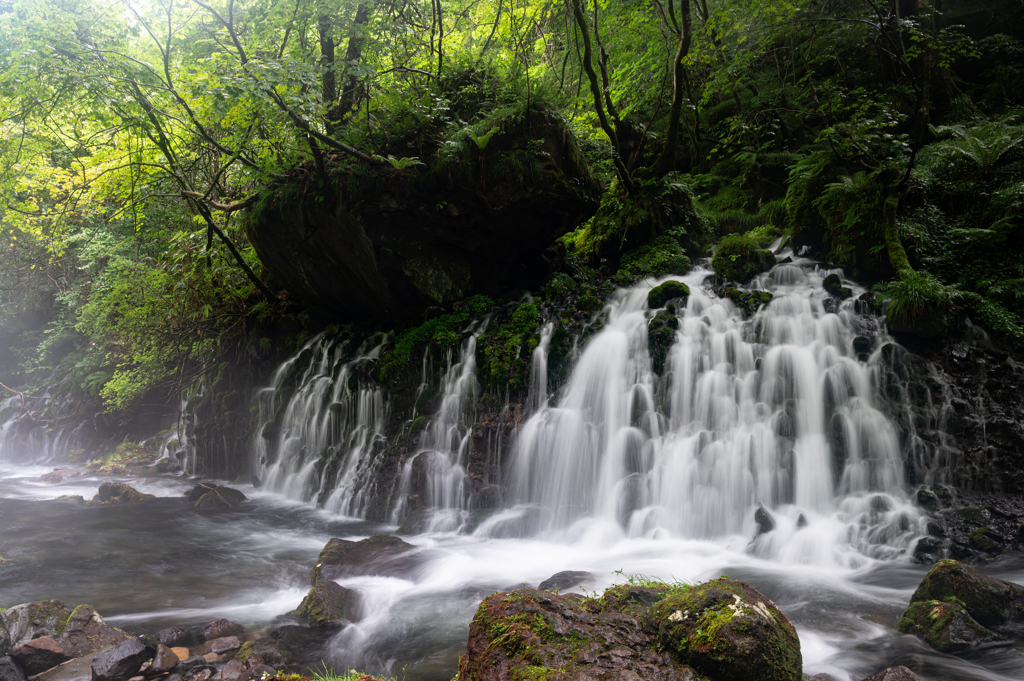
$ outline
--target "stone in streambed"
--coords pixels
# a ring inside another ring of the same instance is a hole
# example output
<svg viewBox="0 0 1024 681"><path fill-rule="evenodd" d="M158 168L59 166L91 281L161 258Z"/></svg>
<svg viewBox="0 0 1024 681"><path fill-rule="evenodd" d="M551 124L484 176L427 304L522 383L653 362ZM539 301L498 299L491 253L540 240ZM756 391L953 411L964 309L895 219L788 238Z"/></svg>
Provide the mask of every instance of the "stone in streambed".
<svg viewBox="0 0 1024 681"><path fill-rule="evenodd" d="M137 675L142 664L154 658L156 650L148 645L142 637L137 637L126 641L116 646L100 651L92 663L92 681L125 681Z"/></svg>
<svg viewBox="0 0 1024 681"><path fill-rule="evenodd" d="M157 676L169 672L179 663L180 659L176 653L170 648L162 644L158 644L155 656L145 673L146 676Z"/></svg>
<svg viewBox="0 0 1024 681"><path fill-rule="evenodd" d="M10 657L20 666L27 676L32 676L52 668L68 660L68 656L64 652L59 643L50 636L44 636L32 640L11 651Z"/></svg>
<svg viewBox="0 0 1024 681"><path fill-rule="evenodd" d="M222 618L211 622L203 626L199 632L199 640L206 641L231 636L241 636L244 632L244 627L238 624Z"/></svg>
<svg viewBox="0 0 1024 681"><path fill-rule="evenodd" d="M194 487L187 495L187 500L197 508L231 508L248 498L241 491L228 487L215 485L211 483L201 482Z"/></svg>
<svg viewBox="0 0 1024 681"><path fill-rule="evenodd" d="M21 669L14 662L10 656L4 656L0 658L0 681L25 681L25 676Z"/></svg>
<svg viewBox="0 0 1024 681"><path fill-rule="evenodd" d="M314 626L320 626L332 624L345 624L358 619L357 597L355 592L339 585L335 582L327 580L311 588L294 614Z"/></svg>
<svg viewBox="0 0 1024 681"><path fill-rule="evenodd" d="M40 478L42 482L49 484L58 484L67 480L88 475L91 471L85 468L78 468L76 469L68 468L62 469L55 469L49 473L45 474Z"/></svg>
<svg viewBox="0 0 1024 681"><path fill-rule="evenodd" d="M66 655L71 658L79 657L108 646L117 645L129 639L127 635L106 623L98 613L89 605L80 605L72 611L59 642Z"/></svg>
<svg viewBox="0 0 1024 681"><path fill-rule="evenodd" d="M356 542L333 538L323 548L311 573L310 582L314 587L326 580L331 580L342 576L365 575L402 576L408 572L411 566L403 556L416 548L395 535L378 534Z"/></svg>
<svg viewBox="0 0 1024 681"><path fill-rule="evenodd" d="M655 310L663 307L671 300L681 300L684 306L690 294L690 290L688 286L681 282L669 280L653 288L649 291L647 299L649 309Z"/></svg>
<svg viewBox="0 0 1024 681"><path fill-rule="evenodd" d="M171 647L171 651L175 654L179 661L187 660L190 656L190 650L186 647Z"/></svg>
<svg viewBox="0 0 1024 681"><path fill-rule="evenodd" d="M126 484L118 482L105 482L100 485L98 492L88 504L91 505L114 505L156 499L155 495L141 493L130 486Z"/></svg>
<svg viewBox="0 0 1024 681"><path fill-rule="evenodd" d="M179 627L170 627L161 630L154 635L158 642L172 648L188 643L190 636L188 632Z"/></svg>
<svg viewBox="0 0 1024 681"><path fill-rule="evenodd" d="M214 670L203 656L196 655L180 661L173 671L187 679L191 678L204 670L210 670L211 676Z"/></svg>
<svg viewBox="0 0 1024 681"><path fill-rule="evenodd" d="M71 612L63 602L56 599L15 605L0 615L0 629L4 629L9 635L11 649L20 646L35 638L42 636L61 637Z"/></svg>
<svg viewBox="0 0 1024 681"><path fill-rule="evenodd" d="M977 570L958 561L947 559L937 563L925 577L911 598L911 602L934 601L946 602L952 600L961 603L971 617L984 627L993 627L1024 624L1024 587L1013 583L986 576Z"/></svg>
<svg viewBox="0 0 1024 681"><path fill-rule="evenodd" d="M218 656L237 651L242 646L237 636L227 636L210 640L204 643L197 651L197 655L203 655L214 654Z"/></svg>
<svg viewBox="0 0 1024 681"><path fill-rule="evenodd" d="M802 660L799 642L795 629L774 603L745 583L722 578L681 590L652 606L642 621L645 631L656 635L660 645L700 672L715 679L744 679L748 681L800 681L802 677Z"/></svg>
<svg viewBox="0 0 1024 681"><path fill-rule="evenodd" d="M580 585L594 577L592 573L584 571L562 571L555 574L543 581L538 585L537 589L543 591L550 591L561 592Z"/></svg>
<svg viewBox="0 0 1024 681"><path fill-rule="evenodd" d="M267 665L258 665L241 674L237 679L237 681L260 681L265 677L271 677L277 675L277 670Z"/></svg>
<svg viewBox="0 0 1024 681"><path fill-rule="evenodd" d="M862 680L863 681L921 681L920 677L905 666L897 666L885 670Z"/></svg>
<svg viewBox="0 0 1024 681"><path fill-rule="evenodd" d="M975 621L960 603L928 600L912 602L901 618L898 627L899 632L915 635L940 652L951 653L960 653L972 648L980 643L988 642L997 638L994 634Z"/></svg>
<svg viewBox="0 0 1024 681"><path fill-rule="evenodd" d="M756 510L754 516L754 520L758 530L754 537L771 532L775 529L776 525L774 518L771 515L763 506L759 506Z"/></svg>
<svg viewBox="0 0 1024 681"><path fill-rule="evenodd" d="M243 674L246 671L244 665L236 659L233 659L225 664L220 673L221 677L224 681L233 681Z"/></svg>

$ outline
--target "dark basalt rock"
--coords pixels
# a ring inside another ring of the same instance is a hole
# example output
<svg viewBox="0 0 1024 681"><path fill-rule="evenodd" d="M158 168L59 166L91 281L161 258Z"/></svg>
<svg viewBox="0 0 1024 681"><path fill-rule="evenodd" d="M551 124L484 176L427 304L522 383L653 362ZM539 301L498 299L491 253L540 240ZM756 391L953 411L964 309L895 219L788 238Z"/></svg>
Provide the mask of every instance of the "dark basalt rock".
<svg viewBox="0 0 1024 681"><path fill-rule="evenodd" d="M240 491L229 487L214 485L210 483L200 482L186 496L187 500L197 508L231 508L248 498Z"/></svg>
<svg viewBox="0 0 1024 681"><path fill-rule="evenodd" d="M412 566L410 560L403 560L403 555L413 550L414 546L393 535L377 534L357 542L332 538L322 550L311 573L310 584L315 587L324 581L344 576L359 575L376 575L399 576L407 573Z"/></svg>
<svg viewBox="0 0 1024 681"><path fill-rule="evenodd" d="M942 602L934 600L912 602L901 618L898 628L900 632L918 636L935 649L947 653L960 653L970 649L980 643L988 642L997 638L994 634L977 623L960 603L952 602Z"/></svg>
<svg viewBox="0 0 1024 681"><path fill-rule="evenodd" d="M823 288L832 296L840 300L844 300L852 297L853 293L850 288L842 286L842 282L840 278L837 274L829 274L823 281Z"/></svg>
<svg viewBox="0 0 1024 681"><path fill-rule="evenodd" d="M244 632L244 627L241 625L222 618L211 622L202 627L199 632L199 639L203 642L230 636L241 636Z"/></svg>
<svg viewBox="0 0 1024 681"><path fill-rule="evenodd" d="M141 493L128 485L123 483L115 482L105 482L100 485L98 492L89 503L89 505L109 505L120 504L155 499L155 495Z"/></svg>
<svg viewBox="0 0 1024 681"><path fill-rule="evenodd" d="M142 664L152 659L156 652L154 648L146 644L142 638L138 637L124 642L118 645L100 652L92 662L92 675L93 681L127 681L138 674Z"/></svg>
<svg viewBox="0 0 1024 681"><path fill-rule="evenodd" d="M73 610L69 618L65 629L59 641L64 652L70 658L83 656L101 648L119 644L130 639L127 635L115 628L105 623L101 616L89 605L80 605Z"/></svg>
<svg viewBox="0 0 1024 681"><path fill-rule="evenodd" d="M188 643L191 637L187 631L178 627L170 627L161 630L155 634L156 640L160 643L171 648L184 645Z"/></svg>
<svg viewBox="0 0 1024 681"><path fill-rule="evenodd" d="M666 362L675 340L676 332L679 326L679 320L673 313L666 310L660 310L651 320L648 325L648 340L653 370L659 374L663 371Z"/></svg>
<svg viewBox="0 0 1024 681"><path fill-rule="evenodd" d="M468 169L411 168L406 170L366 168L340 176L335 185L318 194L298 180L271 193L249 213L248 235L261 261L292 296L345 317L368 317L402 321L418 320L429 307L448 307L467 296L479 293L495 295L514 288L531 288L551 272L541 255L553 240L570 231L597 211L600 190L575 151L572 135L557 118L533 110L518 123L505 126L486 146L486 165ZM532 166L530 173L501 173L501 167Z"/></svg>
<svg viewBox="0 0 1024 681"><path fill-rule="evenodd" d="M163 644L157 644L156 654L150 665L146 670L146 676L158 676L171 671L180 661L176 654L167 646Z"/></svg>
<svg viewBox="0 0 1024 681"><path fill-rule="evenodd" d="M763 506L759 506L756 510L754 516L754 520L758 528L757 535L765 534L774 530L776 526L776 523L771 515Z"/></svg>
<svg viewBox="0 0 1024 681"><path fill-rule="evenodd" d="M801 659L795 630L773 604L744 583L723 579L695 587L674 587L669 585L612 587L601 599L527 589L491 595L480 606L470 626L467 654L460 661L459 678L465 681L484 681L524 677L539 667L559 671L556 678L679 681L706 678L716 681L801 681Z"/></svg>
<svg viewBox="0 0 1024 681"><path fill-rule="evenodd" d="M64 652L59 643L49 636L44 636L32 640L11 651L10 657L18 664L27 676L32 676L52 668L70 659Z"/></svg>
<svg viewBox="0 0 1024 681"><path fill-rule="evenodd" d="M561 571L544 580L538 585L537 589L543 591L552 591L561 592L582 584L593 577L592 573L584 571Z"/></svg>

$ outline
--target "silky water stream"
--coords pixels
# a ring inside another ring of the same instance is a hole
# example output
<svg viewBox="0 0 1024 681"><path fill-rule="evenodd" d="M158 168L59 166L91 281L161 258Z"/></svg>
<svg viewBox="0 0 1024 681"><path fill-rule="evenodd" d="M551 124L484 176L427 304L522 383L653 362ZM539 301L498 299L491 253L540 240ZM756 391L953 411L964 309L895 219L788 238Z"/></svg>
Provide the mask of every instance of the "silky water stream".
<svg viewBox="0 0 1024 681"><path fill-rule="evenodd" d="M390 407L384 392L359 378L362 365L380 355L386 337L349 350L318 338L279 371L259 398L266 426L254 436L254 469L266 483L243 510L199 513L180 501L188 481L176 478L131 480L138 489L161 496L142 515L131 507L88 508L51 500L59 494L93 494L100 480L80 477L53 487L38 480L51 466L0 457L0 554L10 560L0 568L0 606L50 597L92 605L116 624L143 632L167 625L195 625L223 616L260 628L299 605L316 554L330 536L355 539L395 527L362 521L371 498L390 495L392 523L403 517L414 460L424 459L424 504L434 511L423 534L406 538L417 547L415 567L402 577L352 577L338 582L359 592L364 618L336 635L324 652L325 666L390 673L400 678L447 681L453 675L475 607L489 593L538 582L562 570L590 571L587 591L600 591L629 573L695 582L723 575L747 581L776 602L800 633L806 675L825 671L839 681L856 680L888 666L905 663L926 679L1023 679L1024 651L1020 645L991 647L962 658L944 655L896 631L896 623L926 569L908 560L926 517L912 504L902 471L907 448L888 414L902 406L883 397L885 331L878 317L857 314L855 297L836 305L820 287L826 271L811 260L779 265L750 286L773 293L773 301L748 319L730 302L701 291L704 269L683 278L692 291L661 377L652 372L648 351L646 295L654 280L617 292L602 312L603 327L582 348L566 385L548 394L545 351L552 330L545 325L533 362L530 413L504 455L505 507L474 527L465 467L476 395L474 347L486 320L469 330L463 350L442 373L442 406L422 432L419 450L387 491L373 487ZM1010 558L984 567L988 574L1024 583L1024 562ZM776 529L759 535L754 516L759 506L772 516ZM286 396L277 393L286 375L298 371L297 388ZM873 349L853 348L857 336L872 338Z"/></svg>

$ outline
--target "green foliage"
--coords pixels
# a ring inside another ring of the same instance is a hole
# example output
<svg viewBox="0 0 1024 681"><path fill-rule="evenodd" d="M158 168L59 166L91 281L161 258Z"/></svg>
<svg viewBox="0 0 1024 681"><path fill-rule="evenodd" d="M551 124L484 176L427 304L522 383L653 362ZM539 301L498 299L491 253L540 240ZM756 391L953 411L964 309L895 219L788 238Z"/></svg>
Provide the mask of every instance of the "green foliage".
<svg viewBox="0 0 1024 681"><path fill-rule="evenodd" d="M478 352L483 355L484 378L493 386L501 388L522 389L527 383L532 352L539 342L537 332L542 320L539 308L535 303L521 303L508 315L500 312L490 323L487 329L478 340Z"/></svg>
<svg viewBox="0 0 1024 681"><path fill-rule="evenodd" d="M783 235L783 230L772 224L763 224L747 232L745 236L750 238L757 242L760 247L766 248L777 239Z"/></svg>
<svg viewBox="0 0 1024 681"><path fill-rule="evenodd" d="M756 275L769 269L775 264L775 259L771 252L762 249L755 238L747 235L734 235L723 238L715 252L711 265L716 274L724 279L744 282L749 280Z"/></svg>
<svg viewBox="0 0 1024 681"><path fill-rule="evenodd" d="M411 329L404 331L397 336L393 346L380 360L378 374L382 381L390 385L396 384L406 376L410 370L416 371L409 366L417 354L429 348L440 353L449 349L456 349L469 329L469 323L483 316L493 304L493 300L487 296L477 295L467 299L458 305L455 312L439 316Z"/></svg>
<svg viewBox="0 0 1024 681"><path fill-rule="evenodd" d="M690 260L685 254L682 247L676 239L668 236L656 237L651 243L639 247L622 256L619 269L614 278L616 284L625 286L640 278L649 277L661 277L671 275L683 275L689 272L691 265Z"/></svg>

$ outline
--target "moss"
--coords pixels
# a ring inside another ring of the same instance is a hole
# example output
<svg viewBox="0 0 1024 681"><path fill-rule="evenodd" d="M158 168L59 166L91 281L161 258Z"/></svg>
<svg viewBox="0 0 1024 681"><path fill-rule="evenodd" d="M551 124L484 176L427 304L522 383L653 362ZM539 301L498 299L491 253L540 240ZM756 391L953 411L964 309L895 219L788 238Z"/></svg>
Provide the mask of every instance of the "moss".
<svg viewBox="0 0 1024 681"><path fill-rule="evenodd" d="M244 664L250 655L254 652L255 642L250 640L243 643L235 655L235 659Z"/></svg>
<svg viewBox="0 0 1024 681"><path fill-rule="evenodd" d="M411 423L408 430L408 437L414 437L420 433L426 427L429 422L429 417L421 415L415 418Z"/></svg>
<svg viewBox="0 0 1024 681"><path fill-rule="evenodd" d="M667 236L662 236L649 243L631 251L623 256L620 261L620 267L613 279L617 285L626 286L643 277L681 276L689 272L691 267L690 259L686 255L677 240Z"/></svg>
<svg viewBox="0 0 1024 681"><path fill-rule="evenodd" d="M393 386L399 382L417 353L421 353L430 344L440 351L458 347L462 339L462 335L470 321L483 315L493 304L493 300L487 296L477 295L460 302L455 312L434 318L417 327L405 331L398 335L393 346L382 358L379 364L378 375L383 382Z"/></svg>
<svg viewBox="0 0 1024 681"><path fill-rule="evenodd" d="M823 288L831 295L842 300L852 297L853 293L851 289L847 287L843 287L839 276L833 273L825 277L823 281Z"/></svg>
<svg viewBox="0 0 1024 681"><path fill-rule="evenodd" d="M685 305L685 300L689 298L690 292L689 287L685 284L675 281L667 281L654 288L648 294L647 300L649 309L658 309L665 306L666 303L671 300L681 299Z"/></svg>
<svg viewBox="0 0 1024 681"><path fill-rule="evenodd" d="M124 474L132 468L152 463L157 458L158 453L147 449L139 444L124 442L116 446L114 450L99 459L90 462L87 466L90 470L109 475Z"/></svg>
<svg viewBox="0 0 1024 681"><path fill-rule="evenodd" d="M560 271L551 276L548 281L543 287L543 294L546 300L552 300L564 297L578 290L580 285L569 275Z"/></svg>
<svg viewBox="0 0 1024 681"><path fill-rule="evenodd" d="M498 314L478 340L477 349L484 359L480 364L485 369L484 380L494 386L506 386L516 389L525 387L528 380L528 372L533 350L539 343L538 328L542 321L539 307L534 303L521 303L510 314L504 313Z"/></svg>
<svg viewBox="0 0 1024 681"><path fill-rule="evenodd" d="M902 616L898 624L898 630L902 633L917 635L932 647L941 652L952 653L962 652L979 642L991 639L993 635L973 619L966 610L962 601L953 602L932 600L912 602Z"/></svg>
<svg viewBox="0 0 1024 681"><path fill-rule="evenodd" d="M715 252L711 265L716 274L724 279L745 282L775 265L775 258L770 252L761 248L756 240L745 235L726 236L721 242Z"/></svg>
<svg viewBox="0 0 1024 681"><path fill-rule="evenodd" d="M997 540L999 536L987 527L979 527L972 532L969 537L969 542L972 548L982 551L993 553L997 552L1002 548Z"/></svg>
<svg viewBox="0 0 1024 681"><path fill-rule="evenodd" d="M771 224L763 224L747 232L744 235L756 241L761 248L766 248L777 239L782 236L784 232L782 229Z"/></svg>
<svg viewBox="0 0 1024 681"><path fill-rule="evenodd" d="M62 601L54 599L29 603L27 610L27 614L30 620L41 622L52 622L53 638L58 639L63 633L71 616L71 612Z"/></svg>

